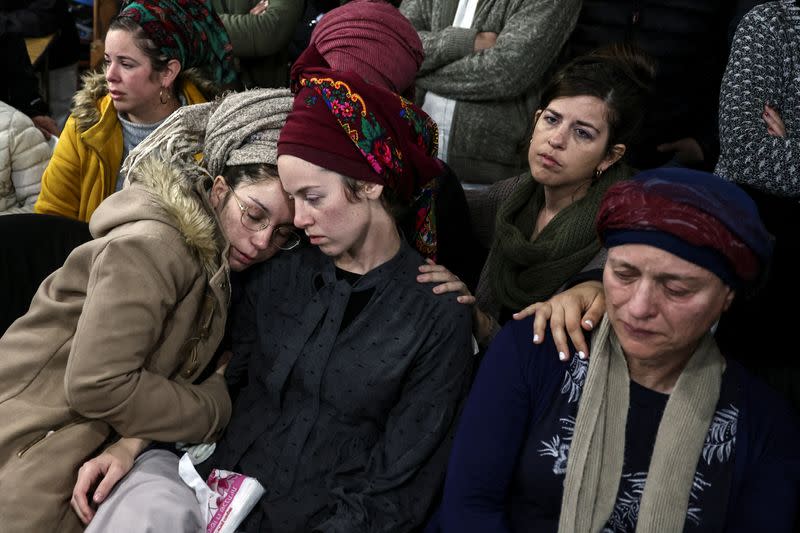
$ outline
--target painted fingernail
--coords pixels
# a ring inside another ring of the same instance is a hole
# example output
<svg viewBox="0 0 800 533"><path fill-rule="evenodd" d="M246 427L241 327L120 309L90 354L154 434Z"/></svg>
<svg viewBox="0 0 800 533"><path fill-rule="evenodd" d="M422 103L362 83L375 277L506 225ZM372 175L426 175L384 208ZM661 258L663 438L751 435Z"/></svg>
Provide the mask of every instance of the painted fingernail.
<svg viewBox="0 0 800 533"><path fill-rule="evenodd" d="M533 342L536 343L540 342L539 341L539 337L538 334L534 334L533 338Z"/></svg>
<svg viewBox="0 0 800 533"><path fill-rule="evenodd" d="M564 352L559 352L558 356L561 361L565 361L567 356L566 355Z"/></svg>
<svg viewBox="0 0 800 533"><path fill-rule="evenodd" d="M579 351L578 354L578 355L581 360L585 360L586 359L586 355L583 351Z"/></svg>
<svg viewBox="0 0 800 533"><path fill-rule="evenodd" d="M590 328L593 328L593 322L591 320L587 319L583 322Z"/></svg>

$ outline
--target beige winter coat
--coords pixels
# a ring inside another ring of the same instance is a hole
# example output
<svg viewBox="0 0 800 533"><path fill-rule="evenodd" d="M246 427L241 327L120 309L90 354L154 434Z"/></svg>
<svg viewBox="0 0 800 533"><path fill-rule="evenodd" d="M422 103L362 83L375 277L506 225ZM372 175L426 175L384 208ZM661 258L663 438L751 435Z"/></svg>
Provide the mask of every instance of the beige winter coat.
<svg viewBox="0 0 800 533"><path fill-rule="evenodd" d="M126 189L109 197L94 214L89 228L95 239L75 249L62 267L42 282L28 313L11 325L0 342L0 532L66 532L83 530L68 501L80 466L120 434L162 441L210 442L216 439L229 419L231 407L223 377L217 374L200 384L191 384L211 358L222 337L230 295L227 250L206 197L164 163L149 161Z"/></svg>

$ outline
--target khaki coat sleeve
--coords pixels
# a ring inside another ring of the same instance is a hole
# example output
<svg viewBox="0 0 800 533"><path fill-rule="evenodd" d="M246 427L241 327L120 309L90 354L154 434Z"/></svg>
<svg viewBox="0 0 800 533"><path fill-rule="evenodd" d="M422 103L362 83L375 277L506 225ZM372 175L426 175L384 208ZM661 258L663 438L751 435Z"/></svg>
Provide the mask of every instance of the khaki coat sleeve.
<svg viewBox="0 0 800 533"><path fill-rule="evenodd" d="M147 370L146 365L151 357L174 357L176 370L180 364L177 354L158 353L160 339L176 321L194 319L177 316L176 307L189 291L201 267L190 268L185 245L158 236L139 235L111 240L95 259L89 279L86 298L70 352L65 379L66 396L70 407L85 417L105 420L121 435L165 441L209 442L215 440L230 418L231 404L223 377L217 374L200 384L181 383Z"/></svg>

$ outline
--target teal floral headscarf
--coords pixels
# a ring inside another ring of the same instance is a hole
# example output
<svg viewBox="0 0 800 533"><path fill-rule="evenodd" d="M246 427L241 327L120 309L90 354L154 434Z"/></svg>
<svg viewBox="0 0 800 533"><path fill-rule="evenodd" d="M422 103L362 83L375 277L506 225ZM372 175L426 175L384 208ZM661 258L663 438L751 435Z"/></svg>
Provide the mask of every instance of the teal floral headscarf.
<svg viewBox="0 0 800 533"><path fill-rule="evenodd" d="M178 60L183 68L202 67L209 69L215 81L219 84L234 82L237 78L234 66L231 41L220 19L207 2L202 0L166 0L150 1L128 2L119 13L118 18L129 18L138 24L149 38L155 42L165 57Z"/></svg>

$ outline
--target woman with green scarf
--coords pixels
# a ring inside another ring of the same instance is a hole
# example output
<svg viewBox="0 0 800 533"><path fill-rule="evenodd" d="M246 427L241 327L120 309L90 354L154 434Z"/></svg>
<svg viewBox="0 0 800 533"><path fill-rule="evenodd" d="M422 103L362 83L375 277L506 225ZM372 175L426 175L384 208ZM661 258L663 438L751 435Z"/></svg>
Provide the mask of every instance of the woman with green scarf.
<svg viewBox="0 0 800 533"><path fill-rule="evenodd" d="M484 203L496 219L490 252L474 297L464 283L441 265L428 264L420 267L419 282L442 282L433 289L438 293L456 291L462 304L474 304L473 331L479 343L485 347L512 314L531 303L548 299L581 271L603 265L604 255L594 229L594 219L603 193L617 181L630 177L631 169L621 161L627 145L637 134L653 70L646 57L631 49L618 47L600 50L574 60L561 69L542 92L541 106L534 116L534 128L528 155L531 172L498 183L488 190Z"/></svg>

